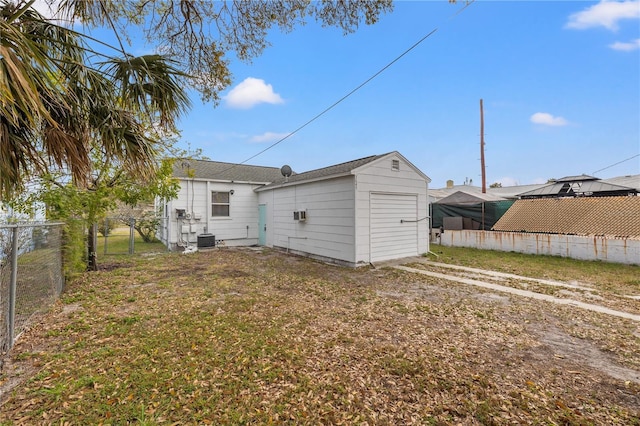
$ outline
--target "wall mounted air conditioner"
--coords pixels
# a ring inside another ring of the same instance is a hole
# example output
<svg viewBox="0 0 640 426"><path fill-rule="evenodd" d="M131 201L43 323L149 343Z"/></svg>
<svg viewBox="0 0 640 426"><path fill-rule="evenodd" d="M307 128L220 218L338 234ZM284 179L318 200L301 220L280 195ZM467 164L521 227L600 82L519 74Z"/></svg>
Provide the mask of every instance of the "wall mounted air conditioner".
<svg viewBox="0 0 640 426"><path fill-rule="evenodd" d="M295 211L293 212L293 216L294 220L299 221L306 221L306 210L298 210L300 211Z"/></svg>

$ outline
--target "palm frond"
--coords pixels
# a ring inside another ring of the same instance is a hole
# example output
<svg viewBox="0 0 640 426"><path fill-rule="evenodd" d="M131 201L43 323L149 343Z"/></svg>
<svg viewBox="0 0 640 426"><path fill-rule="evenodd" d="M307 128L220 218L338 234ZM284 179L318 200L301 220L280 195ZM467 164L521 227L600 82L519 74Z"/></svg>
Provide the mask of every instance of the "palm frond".
<svg viewBox="0 0 640 426"><path fill-rule="evenodd" d="M71 172L77 185L85 183L91 171L92 153L100 153L104 158L145 177L154 174L157 141L145 129L153 125L163 129L173 129L178 118L191 105L183 87L185 74L179 71L178 64L161 55L128 56L123 59L109 59L102 64L92 65L88 59L90 51L78 33L48 21L34 10L26 7L18 10L6 2L0 5L0 113L3 117L0 135L0 152L4 156L0 162L0 198L16 189L29 173L45 173L51 168L66 168ZM66 0L64 4L74 9L74 16L91 16L100 20L100 13L117 6L101 0L88 1Z"/></svg>
<svg viewBox="0 0 640 426"><path fill-rule="evenodd" d="M129 57L122 59L113 59L104 63L108 71L120 89L119 96L125 106L139 113L148 115L151 122L157 122L161 127L166 128L174 123L178 117L187 111L190 106L190 101L179 79L187 76L178 69L175 62L166 57L156 54L134 57Z"/></svg>

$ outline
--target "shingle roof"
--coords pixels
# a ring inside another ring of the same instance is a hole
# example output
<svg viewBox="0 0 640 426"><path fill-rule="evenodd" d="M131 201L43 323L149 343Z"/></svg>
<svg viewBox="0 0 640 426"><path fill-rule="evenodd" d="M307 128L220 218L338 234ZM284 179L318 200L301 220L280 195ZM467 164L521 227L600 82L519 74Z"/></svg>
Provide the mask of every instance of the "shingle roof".
<svg viewBox="0 0 640 426"><path fill-rule="evenodd" d="M640 196L627 196L625 197L590 197L568 198L549 198L517 200L491 229L498 231L505 231L585 235L604 235L616 237L623 237L640 238Z"/></svg>
<svg viewBox="0 0 640 426"><path fill-rule="evenodd" d="M281 174L273 183L262 188L260 190L285 183L297 183L305 181L320 180L330 178L336 176L344 175L349 173L357 168L390 154L391 153L370 156L355 160L301 173L297 174L294 174L287 179L285 179Z"/></svg>
<svg viewBox="0 0 640 426"><path fill-rule="evenodd" d="M188 159L177 159L174 163L173 173L175 177L182 178L189 178L234 181L239 182L270 183L282 177L279 168L220 162L215 161Z"/></svg>

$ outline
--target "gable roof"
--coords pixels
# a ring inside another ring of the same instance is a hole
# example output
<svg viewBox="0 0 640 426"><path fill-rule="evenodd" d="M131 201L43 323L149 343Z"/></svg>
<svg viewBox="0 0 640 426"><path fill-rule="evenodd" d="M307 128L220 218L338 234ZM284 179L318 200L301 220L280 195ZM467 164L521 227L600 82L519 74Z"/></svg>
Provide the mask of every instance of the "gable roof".
<svg viewBox="0 0 640 426"><path fill-rule="evenodd" d="M459 205L462 204L476 204L489 201L502 201L507 199L493 194L487 193L483 193L480 191L474 191L473 193L464 191L457 191L433 203L436 204Z"/></svg>
<svg viewBox="0 0 640 426"><path fill-rule="evenodd" d="M297 174L290 176L287 180L281 175L277 183L284 183L285 180L289 183L314 180L320 180L331 177L335 177L351 173L355 169L384 156L385 155L374 155L338 164Z"/></svg>
<svg viewBox="0 0 640 426"><path fill-rule="evenodd" d="M405 162L417 173L427 181L431 181L431 179L405 158L397 151L393 151L385 154L376 155L372 155L354 160L349 161L331 166L313 170L302 173L295 173L288 178L281 176L275 181L270 184L255 190L260 191L278 186L296 185L305 182L312 182L320 180L331 179L343 176L348 176L357 173L360 168L382 159L393 155L399 157Z"/></svg>
<svg viewBox="0 0 640 426"><path fill-rule="evenodd" d="M300 173L294 173L286 179L282 174L280 168L228 163L206 160L184 159L177 159L173 166L173 173L175 177L185 179L200 179L224 181L260 183L266 185L256 190L268 189L276 186L293 185L301 183L328 179L355 174L357 169L389 156L396 156L402 159L425 180L430 181L430 179L397 151L379 155L374 155L322 168Z"/></svg>
<svg viewBox="0 0 640 426"><path fill-rule="evenodd" d="M588 235L603 235L621 237L640 238L640 196L623 196L621 197L592 197L527 199L517 200L491 229L498 231L506 231L563 234Z"/></svg>
<svg viewBox="0 0 640 426"><path fill-rule="evenodd" d="M401 158L426 180L431 180L399 153L395 151L384 154L370 156L334 165L301 173L294 174L287 179L280 175L273 183L255 190L260 191L272 188L276 186L291 185L340 177L354 174L358 169L362 167L389 156L394 155Z"/></svg>
<svg viewBox="0 0 640 426"><path fill-rule="evenodd" d="M187 178L202 179L222 181L247 182L264 184L272 182L282 177L281 173L279 168L230 163L205 160L189 159L178 159L174 162L173 171L174 176L178 178Z"/></svg>

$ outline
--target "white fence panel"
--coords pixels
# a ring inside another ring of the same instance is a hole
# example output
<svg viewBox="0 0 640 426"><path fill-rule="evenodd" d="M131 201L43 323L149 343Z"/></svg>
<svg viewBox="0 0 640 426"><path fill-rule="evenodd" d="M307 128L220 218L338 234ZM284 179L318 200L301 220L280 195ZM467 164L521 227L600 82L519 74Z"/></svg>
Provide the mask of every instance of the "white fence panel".
<svg viewBox="0 0 640 426"><path fill-rule="evenodd" d="M445 230L440 237L440 244L447 246L469 247L483 249L534 254L560 256L583 260L597 260L609 262L628 264L640 264L640 239L626 238L609 238L602 236L584 236L553 234L544 234L509 232L491 231L458 230Z"/></svg>

